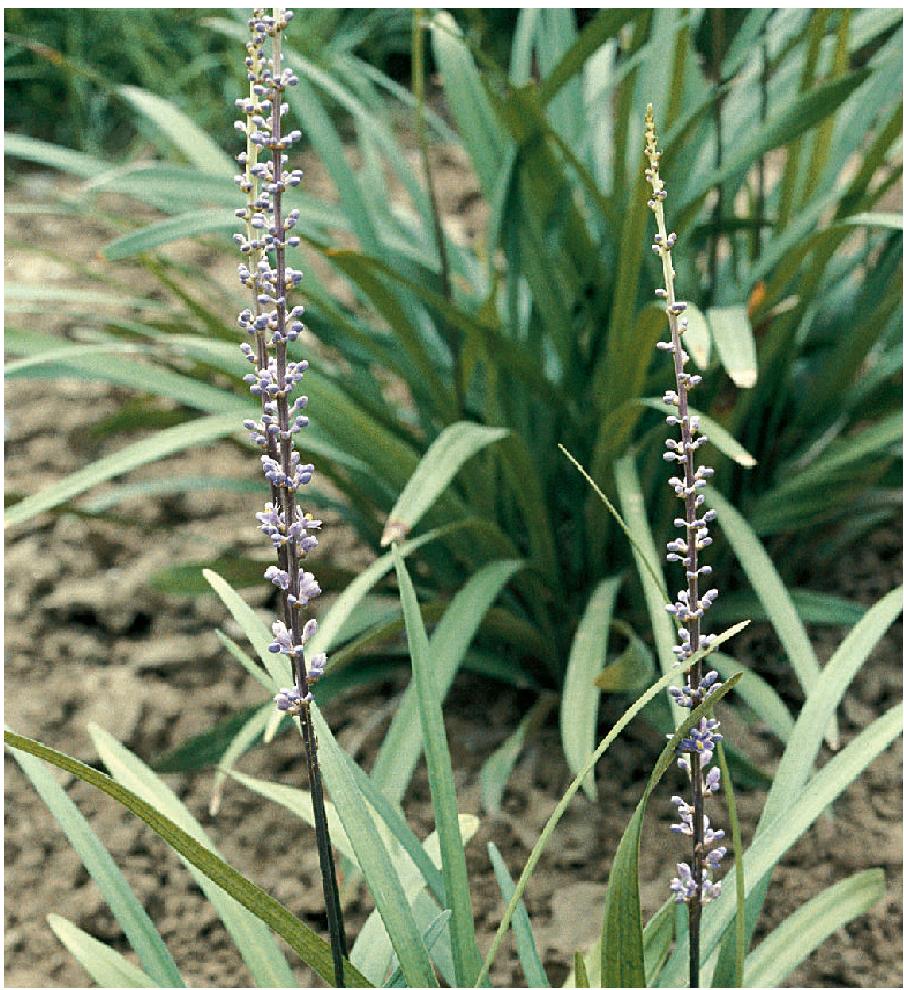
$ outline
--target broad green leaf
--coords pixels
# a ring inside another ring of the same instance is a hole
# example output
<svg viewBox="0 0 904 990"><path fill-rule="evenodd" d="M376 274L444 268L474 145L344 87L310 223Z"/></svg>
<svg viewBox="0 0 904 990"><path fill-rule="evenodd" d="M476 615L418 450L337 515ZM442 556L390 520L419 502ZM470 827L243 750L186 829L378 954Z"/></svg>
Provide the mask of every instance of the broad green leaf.
<svg viewBox="0 0 904 990"><path fill-rule="evenodd" d="M714 488L708 488L707 500L718 513L720 525L746 575L763 606L805 693L810 693L819 676L820 668L815 652L786 588L769 556L744 518ZM833 717L826 729L826 737L831 746L837 746L838 736L837 722Z"/></svg>
<svg viewBox="0 0 904 990"><path fill-rule="evenodd" d="M443 91L469 157L486 197L491 198L495 190L495 183L504 160L508 142L495 116L471 54L453 17L443 10L432 18L433 50L443 83Z"/></svg>
<svg viewBox="0 0 904 990"><path fill-rule="evenodd" d="M281 951L260 919L232 899L231 892L223 893L215 878L209 878L203 868L189 860L187 868L219 915L256 981L272 980L276 986L292 986L291 972ZM198 822L174 793L147 765L96 724L90 724L88 729L98 753L116 781L152 805L215 856L217 852L213 844Z"/></svg>
<svg viewBox="0 0 904 990"><path fill-rule="evenodd" d="M66 304L68 312L94 313L97 307L109 307L167 312L171 309L168 304L158 300L86 289L77 289L52 285L7 284L4 288L4 298L7 302L6 307L7 312L23 311L30 312L45 310L47 304L57 303ZM56 345L60 346L60 341L56 340Z"/></svg>
<svg viewBox="0 0 904 990"><path fill-rule="evenodd" d="M455 974L462 985L476 986L474 979L480 968L480 956L477 948L470 891L463 847L458 828L458 809L451 763L443 720L442 708L431 665L430 649L414 590L398 546L393 544L392 553L399 586L423 737L431 795L442 857L446 905L452 912L450 926Z"/></svg>
<svg viewBox="0 0 904 990"><path fill-rule="evenodd" d="M790 596L801 619L805 623L815 625L843 625L852 626L863 617L868 609L859 603L829 593L815 592L805 589L790 589ZM753 593L740 591L719 599L719 615L726 621L734 621L740 618L749 618L756 621L768 619L762 605Z"/></svg>
<svg viewBox="0 0 904 990"><path fill-rule="evenodd" d="M215 855L203 844L146 801L108 776L36 741L6 730L3 736L7 745L38 757L90 784L113 798L144 821L176 851L196 867L199 875L210 880L281 936L323 979L332 985L333 971L329 945L282 905ZM370 984L347 962L345 969L347 984L366 988ZM264 983L260 985L281 985L292 986L294 982L290 974L287 983ZM265 941L270 938L264 928Z"/></svg>
<svg viewBox="0 0 904 990"><path fill-rule="evenodd" d="M5 512L5 526L17 525L63 503L107 480L186 449L224 437L237 430L236 417L230 413L205 417L161 431L152 437L139 441L102 458L62 480L28 496Z"/></svg>
<svg viewBox="0 0 904 990"><path fill-rule="evenodd" d="M709 363L712 341L711 332L705 316L694 304L689 303L685 315L688 324L683 340L690 356L699 369L705 370Z"/></svg>
<svg viewBox="0 0 904 990"><path fill-rule="evenodd" d="M235 590L217 573L206 568L202 574L226 606L232 616L248 638L252 646L262 661L270 678L272 691L276 692L292 681L292 674L288 659L282 654L273 654L268 649L272 636L265 624L253 611Z"/></svg>
<svg viewBox="0 0 904 990"><path fill-rule="evenodd" d="M515 561L495 561L474 574L449 605L435 630L429 645L431 666L436 697L441 705L487 610L505 585L522 565ZM412 682L406 689L376 758L371 777L388 799L397 804L402 800L424 745L418 709L418 692Z"/></svg>
<svg viewBox="0 0 904 990"><path fill-rule="evenodd" d="M346 762L345 755L325 725L317 707L313 705L323 776L342 824L354 851L409 986L416 987L436 987L437 983L423 939L416 925L395 867L355 781L355 777Z"/></svg>
<svg viewBox="0 0 904 990"><path fill-rule="evenodd" d="M82 966L99 987L113 988L134 987L154 987L167 984L157 983L146 973L127 960L117 952L97 939L81 930L66 919L56 914L48 914L47 920L55 935Z"/></svg>
<svg viewBox="0 0 904 990"><path fill-rule="evenodd" d="M210 815L215 817L219 812L228 775L236 763L257 741L265 731L272 715L270 704L262 707L233 737L218 763L208 808Z"/></svg>
<svg viewBox="0 0 904 990"><path fill-rule="evenodd" d="M901 611L901 590L897 588L875 604L843 641L821 672L794 724L757 826L757 835L775 822L781 821L788 805L795 801L814 768L827 725L833 720L835 711L854 677L866 661L875 645ZM747 895L746 930L748 943L765 899L769 879L768 875ZM719 972L727 971L729 956L733 954L733 941L730 932L720 956Z"/></svg>
<svg viewBox="0 0 904 990"><path fill-rule="evenodd" d="M594 683L594 679L606 662L609 636L609 628L620 583L620 577L603 579L590 597L573 638L563 686L560 714L560 729L564 751L569 768L575 774L584 765L594 748L599 701L599 692ZM584 783L584 791L591 800L595 799L597 789L591 776Z"/></svg>
<svg viewBox="0 0 904 990"><path fill-rule="evenodd" d="M601 742L581 771L572 781L547 822L530 854L498 927L483 966L477 985L481 985L488 974L517 907L540 858L556 827L586 778L614 741L624 729L655 696L669 684L675 682L693 665L743 629L748 623L740 623L716 637L706 650L673 667L637 699L616 722Z"/></svg>
<svg viewBox="0 0 904 990"><path fill-rule="evenodd" d="M110 261L118 261L162 246L179 240L217 231L237 231L239 222L235 216L235 210L213 209L191 211L148 225L119 237L105 245L102 250L103 256Z"/></svg>
<svg viewBox="0 0 904 990"><path fill-rule="evenodd" d="M395 540L404 539L425 513L445 490L466 461L488 445L508 436L509 430L486 427L475 423L462 421L448 426L434 441L421 459L388 517L381 540L381 546L386 546Z"/></svg>
<svg viewBox="0 0 904 990"><path fill-rule="evenodd" d="M98 888L146 972L157 985L178 987L185 986L180 973L155 927L106 848L99 840L82 814L41 760L14 748L12 754L60 826Z"/></svg>
<svg viewBox="0 0 904 990"><path fill-rule="evenodd" d="M4 132L3 154L33 162L46 168L52 168L87 179L91 178L108 169L109 163L101 159L48 142L42 141L23 134Z"/></svg>
<svg viewBox="0 0 904 990"><path fill-rule="evenodd" d="M367 594L393 567L392 553L386 553L372 563L359 574L333 603L324 618L318 622L317 634L309 641L308 649L312 652L329 652L339 641L340 634L353 614ZM404 543L401 549L402 555L406 557L421 547L460 528L462 524L453 524L438 528Z"/></svg>
<svg viewBox="0 0 904 990"><path fill-rule="evenodd" d="M314 824L314 814L313 803L310 792L294 785L278 784L252 777L232 769L228 775L255 793L288 809L313 828ZM358 866L353 847L346 834L334 805L329 801L324 801L331 841L338 851L356 867Z"/></svg>
<svg viewBox="0 0 904 990"><path fill-rule="evenodd" d="M656 665L651 652L645 643L628 627L622 627L629 637L629 643L620 656L604 667L600 674L594 678L594 684L602 691L616 693L627 692L635 694L648 685L655 669Z"/></svg>
<svg viewBox="0 0 904 990"><path fill-rule="evenodd" d="M885 873L880 869L865 870L838 882L809 900L785 920L760 943L747 959L745 985L756 987L780 986L786 981L794 969L807 958L827 937L865 912L886 895Z"/></svg>
<svg viewBox="0 0 904 990"><path fill-rule="evenodd" d="M642 797L620 841L609 872L603 922L601 975L606 987L641 987L646 985L642 919L639 899L638 866L640 839L647 803L653 790L672 763L679 744L702 718L710 715L715 704L729 692L741 675L737 674L710 694L702 704L688 714L664 748L651 774Z"/></svg>
<svg viewBox="0 0 904 990"><path fill-rule="evenodd" d="M744 676L736 688L736 693L746 704L770 729L782 742L787 742L794 725L794 719L786 705L774 688L759 675L744 664L722 654L716 653L710 657L710 665L726 678L740 671Z"/></svg>
<svg viewBox="0 0 904 990"><path fill-rule="evenodd" d="M755 341L746 305L711 308L707 310L706 317L711 329L713 342L723 365L734 383L740 388L752 388L757 382L757 359Z"/></svg>
<svg viewBox="0 0 904 990"><path fill-rule="evenodd" d="M721 776L721 786L724 793L730 828L732 854L734 861L736 901L735 936L736 949L732 973L725 973L728 978L724 983L719 981L718 966L713 986L723 986L744 987L745 953L745 893L743 859L743 838L736 803L734 790L724 746L721 742L717 747ZM741 681L748 679L748 674Z"/></svg>
<svg viewBox="0 0 904 990"><path fill-rule="evenodd" d="M864 213L846 217L838 222L848 226L862 226L900 230L904 227L901 215L897 213Z"/></svg>
<svg viewBox="0 0 904 990"><path fill-rule="evenodd" d="M214 175L232 176L234 169L231 160L194 121L171 102L144 89L129 85L117 86L118 93L123 97L141 114L148 118L185 157L203 172Z"/></svg>
<svg viewBox="0 0 904 990"><path fill-rule="evenodd" d="M739 442L723 427L709 416L692 407L688 407L688 414L696 417L700 420L701 431L718 450L743 467L748 468L755 466L757 462ZM667 415L674 411L668 406L660 399L641 399L639 403L662 412Z"/></svg>
<svg viewBox="0 0 904 990"><path fill-rule="evenodd" d="M481 797L484 807L492 814L496 814L500 811L504 790L528 737L545 719L556 703L556 699L550 694L544 694L532 707L519 723L517 728L491 755L480 770Z"/></svg>
<svg viewBox="0 0 904 990"><path fill-rule="evenodd" d="M515 936L517 951L527 985L531 987L547 987L551 985L540 958L527 910L522 900L518 904L512 919L512 926ZM504 902L508 902L514 894L515 886L501 854L493 842L488 842L487 848L498 886Z"/></svg>

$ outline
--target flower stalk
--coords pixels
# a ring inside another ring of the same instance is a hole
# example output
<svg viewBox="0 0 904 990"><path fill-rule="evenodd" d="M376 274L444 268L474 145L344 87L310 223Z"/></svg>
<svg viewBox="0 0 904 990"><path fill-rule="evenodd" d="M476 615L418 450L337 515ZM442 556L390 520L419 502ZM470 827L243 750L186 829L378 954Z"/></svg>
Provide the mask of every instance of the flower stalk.
<svg viewBox="0 0 904 990"><path fill-rule="evenodd" d="M251 338L240 346L253 371L244 377L251 393L261 400L261 418L243 423L261 452L262 470L270 486L270 499L257 517L260 529L275 549L277 563L268 567L263 575L279 589L282 618L273 623L270 651L288 657L295 683L276 695L276 708L298 718L315 818L315 827L336 986L344 986L344 959L347 949L310 706L313 699L309 689L325 671L326 655L305 656L305 647L318 628L314 619L303 621L301 612L321 591L314 575L304 570L302 563L316 545L321 522L298 506L298 491L312 479L314 466L302 462L293 437L308 425L306 395L289 399L308 367L308 361L289 361L288 347L303 331L301 306L288 307L287 294L300 283L302 274L287 264L286 250L300 243L292 233L299 211L284 212L283 195L302 180L300 170L289 171L287 150L301 138L300 131L286 132L281 123L289 105L282 99L287 88L298 82L291 69L282 66L281 37L293 14L276 7L270 15L263 8L255 8L248 23L250 35L245 52L250 95L235 102L244 115L235 127L246 135L246 148L236 159L245 169L235 180L246 196L246 206L235 213L245 224L245 233L234 238L246 260L239 267L240 280L250 293L250 305L240 313L238 322Z"/></svg>
<svg viewBox="0 0 904 990"><path fill-rule="evenodd" d="M687 303L676 299L672 252L678 236L667 231L663 205L667 195L659 170L660 153L657 148L652 105L648 105L645 120L645 152L649 165L644 174L652 190L648 203L657 224L652 247L662 262L664 285L655 294L665 302L670 337L656 346L672 355L676 388L665 393L664 401L678 412L667 416L668 425L679 427L680 439L667 438L664 459L677 465L678 473L668 481L683 506L683 516L675 519L675 526L685 534L668 543L667 560L682 563L687 585L666 608L677 619L679 643L674 649L679 663L711 644L712 637L701 633L701 620L719 594L715 588L700 593L700 581L711 574L711 567L699 563L699 553L712 543L708 527L717 514L704 508L704 491L713 469L695 462L695 453L706 441L698 418L690 413L688 393L701 383L701 377L686 371L689 357L680 341L687 328ZM700 979L699 944L703 905L719 896L721 885L712 878L727 850L718 843L726 833L713 829L705 812L705 800L720 788L720 771L716 766L707 770L720 737L718 720L703 718L679 744L678 765L688 773L692 800L688 802L679 796L672 797L679 819L671 830L691 838L691 863L679 863L670 887L677 902L689 905L689 985L698 988ZM669 689L674 702L680 706L692 710L721 685L715 671L705 672L701 660L691 666L685 685Z"/></svg>

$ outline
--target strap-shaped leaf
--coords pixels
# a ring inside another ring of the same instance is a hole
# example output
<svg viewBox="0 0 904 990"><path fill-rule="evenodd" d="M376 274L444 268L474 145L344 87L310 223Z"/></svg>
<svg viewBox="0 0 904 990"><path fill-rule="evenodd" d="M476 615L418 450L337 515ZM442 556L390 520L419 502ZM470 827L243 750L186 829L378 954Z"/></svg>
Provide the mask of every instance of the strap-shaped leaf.
<svg viewBox="0 0 904 990"><path fill-rule="evenodd" d="M209 416L163 430L153 436L130 445L105 457L32 495L26 497L5 512L5 526L17 525L65 502L105 481L183 450L224 437L236 431L237 423L233 413Z"/></svg>
<svg viewBox="0 0 904 990"><path fill-rule="evenodd" d="M437 987L437 983L425 944L414 920L397 872L383 840L356 784L354 775L346 763L345 756L316 706L311 705L319 746L323 776L344 829L399 960L399 964L409 985L413 987Z"/></svg>
<svg viewBox="0 0 904 990"><path fill-rule="evenodd" d="M571 783L555 808L530 854L501 921L498 927L478 981L480 985L487 976L521 898L541 856L555 829L583 782L614 741L624 729L654 697L670 683L674 682L696 662L742 630L748 623L744 622L736 625L715 638L707 650L695 655L668 671L635 701L618 720Z"/></svg>
<svg viewBox="0 0 904 990"><path fill-rule="evenodd" d="M870 868L836 883L808 901L766 937L748 957L746 967L746 985L754 987L775 987L783 984L797 965L804 961L829 935L867 911L886 894L886 886L884 870Z"/></svg>
<svg viewBox="0 0 904 990"><path fill-rule="evenodd" d="M506 437L510 433L507 429L487 427L476 423L461 421L447 426L431 445L420 461L388 517L380 544L385 547L394 540L404 539L422 517L446 489L465 462L485 447Z"/></svg>
<svg viewBox="0 0 904 990"><path fill-rule="evenodd" d="M679 744L699 721L711 713L715 704L729 692L742 675L737 673L715 691L682 722L664 748L651 774L642 797L619 843L609 874L603 922L601 973L606 987L646 987L643 929L639 895L638 868L640 839L647 803L653 790L672 763Z"/></svg>
<svg viewBox="0 0 904 990"><path fill-rule="evenodd" d="M527 985L531 987L547 987L551 985L540 958L529 917L523 899L516 908L512 921L518 955L523 970ZM507 903L514 894L515 886L501 854L493 842L489 842L487 848L494 872L503 900Z"/></svg>
<svg viewBox="0 0 904 990"><path fill-rule="evenodd" d="M119 953L77 927L66 919L56 914L49 914L46 919L54 933L82 966L98 986L108 988L141 987L153 987L164 985L154 981L143 971L127 960Z"/></svg>
<svg viewBox="0 0 904 990"><path fill-rule="evenodd" d="M112 797L143 820L177 852L191 863L202 873L281 936L324 980L333 985L333 968L328 944L276 900L236 871L171 820L133 792L107 776L64 754L33 740L6 730L3 737L7 745L31 754L74 775ZM371 986L355 968L346 962L345 973L349 986L366 987ZM294 985L290 977L288 986Z"/></svg>
<svg viewBox="0 0 904 990"><path fill-rule="evenodd" d="M506 584L522 565L516 561L494 561L472 576L449 605L434 632L429 648L436 695L441 705L488 608ZM423 735L418 714L418 699L414 683L408 685L375 760L371 777L388 799L397 804L401 802L423 749Z"/></svg>
<svg viewBox="0 0 904 990"><path fill-rule="evenodd" d="M12 754L62 829L95 883L137 956L149 979L162 986L182 987L184 983L177 967L157 930L108 851L98 838L80 811L41 760L21 750L13 749Z"/></svg>
<svg viewBox="0 0 904 990"><path fill-rule="evenodd" d="M717 490L709 488L707 498L718 513L720 526L767 614L804 691L810 693L819 676L820 667L812 645L788 592L774 565L760 542L741 514L725 500ZM838 737L837 721L833 717L826 728L826 737L831 745L837 745Z"/></svg>
<svg viewBox="0 0 904 990"><path fill-rule="evenodd" d="M712 333L712 338L723 365L734 383L740 388L752 388L757 382L757 359L755 342L752 327L746 306L712 307L705 313Z"/></svg>
<svg viewBox="0 0 904 990"><path fill-rule="evenodd" d="M392 553L398 579L424 744L430 789L441 852L446 905L452 912L450 927L456 977L462 986L476 986L475 978L480 969L481 962L476 942L472 905L463 845L458 827L458 809L450 756L444 726L440 696L437 691L431 661L430 649L414 589L398 546L393 544Z"/></svg>
<svg viewBox="0 0 904 990"><path fill-rule="evenodd" d="M573 638L563 688L560 712L560 732L568 766L574 774L585 764L594 747L600 694L593 681L605 663L608 645L610 623L621 578L605 578L591 595ZM584 783L584 791L590 799L595 799L596 789L592 776L588 776Z"/></svg>

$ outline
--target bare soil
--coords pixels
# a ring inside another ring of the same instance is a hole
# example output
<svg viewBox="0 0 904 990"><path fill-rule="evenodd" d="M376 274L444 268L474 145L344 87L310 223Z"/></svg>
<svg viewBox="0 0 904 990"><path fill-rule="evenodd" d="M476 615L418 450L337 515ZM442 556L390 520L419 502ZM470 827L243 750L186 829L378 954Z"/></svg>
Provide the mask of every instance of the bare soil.
<svg viewBox="0 0 904 990"><path fill-rule="evenodd" d="M7 536L5 721L11 727L90 762L96 759L87 726L98 724L147 761L261 698L261 689L222 651L213 629L242 637L215 597L175 598L152 590L147 579L164 566L258 547L248 499L217 491L131 503L123 524L58 512L14 530ZM790 978L791 987L901 987L901 749L896 745L884 753L792 849L776 872L761 930L767 931L822 888L862 868L880 866L886 870L888 895L871 911L832 937ZM88 986L87 976L52 935L44 916L54 911L134 959L106 905L44 805L10 758L6 758L5 985L23 987ZM485 849L494 841L516 874L568 782L553 715L531 742L513 774L500 815L488 816L480 806L478 772L489 755L513 730L523 710L523 694L464 675L454 685L445 708L461 809L481 816L481 826L468 851L479 940L486 949L503 910ZM598 936L608 865L663 740L636 722L598 770L598 801L574 800L528 889L527 901L553 985L566 978L575 949L588 949ZM249 986L249 975L218 919L169 849L139 821L85 785L66 780L66 788L113 854L151 915L191 986ZM315 853L307 828L284 810L231 783L217 818L208 812L213 774L207 771L168 778L227 859L319 930L324 930ZM57 381L45 391L14 384L7 388L6 489L17 493L40 489L124 442L95 439L88 429L129 397L126 392L100 385ZM814 574L811 585L869 604L901 580L900 534L887 531L874 534L830 571ZM879 645L841 707L843 742L901 698L900 624ZM326 707L340 742L368 765L404 683L399 680L352 693ZM647 914L661 902L681 848L668 832L672 778L662 784L648 815L642 850L641 895ZM224 442L138 472L134 478L164 477L175 470L252 478L254 463L248 452ZM11 218L7 237L64 244L89 267L105 234L57 217L35 221ZM287 733L243 758L240 770L269 780L302 783L297 738ZM795 710L800 702L769 628L759 625L739 638L735 650L780 687ZM444 212L455 215L465 237L479 227L467 212L472 193L452 158L439 163ZM64 264L39 264L26 247L8 246L7 270L23 281L75 285ZM765 728L727 715L732 730L764 768L775 767L780 750ZM420 767L406 796L405 811L419 835L432 829L426 774ZM493 969L495 986L524 985L510 939ZM363 557L340 526L328 525L323 539L343 549L333 558L354 567ZM373 906L365 891L351 890L345 907L352 936ZM762 803L763 791L739 793L740 817L748 840ZM844 630L811 629L820 659L825 662ZM608 727L625 702L607 698L601 715ZM37 324L65 332L72 322L48 313ZM264 609L266 588L245 593L253 607ZM317 985L304 965L295 965L300 986ZM18 195L41 196L34 184Z"/></svg>

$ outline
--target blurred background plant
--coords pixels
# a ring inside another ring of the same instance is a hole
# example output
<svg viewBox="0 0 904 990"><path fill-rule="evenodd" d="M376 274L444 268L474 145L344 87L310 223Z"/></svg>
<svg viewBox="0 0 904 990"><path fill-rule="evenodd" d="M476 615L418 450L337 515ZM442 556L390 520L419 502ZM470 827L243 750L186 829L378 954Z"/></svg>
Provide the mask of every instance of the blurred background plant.
<svg viewBox="0 0 904 990"><path fill-rule="evenodd" d="M724 592L723 619L768 615L804 689L816 670L800 621L851 624L863 609L801 587L809 571L900 511L901 221L896 198L900 176L901 14L893 10L604 10L579 21L572 10L518 12L511 37L486 16L408 11L309 11L287 54L302 80L289 97L314 157L325 165L332 188L298 196L308 325L326 350L308 387L312 404L325 411L306 440L337 492L319 501L343 513L361 543L378 555L392 538L411 533L412 576L429 621L439 621L470 577L476 628L450 655L449 682L461 664L538 691L563 691L562 742L575 769L595 736L597 687L636 694L672 656L655 586L626 573L631 547L556 443L563 443L654 548L674 516L661 459L660 397L667 375L650 360L664 317L653 297L656 259L648 252L642 166L642 108L652 99L658 110L670 177L670 214L683 242L682 294L692 300L688 346L707 378L696 405L716 449L725 536L713 549ZM235 414L247 408L233 351L235 295L170 242L214 234L212 258L236 223L224 94L239 86L219 55L243 30L238 12L163 11L50 13L10 12L7 161L55 168L70 177L42 202L11 207L25 214L64 210L106 226L103 268L75 268L59 249L40 249L82 277L85 288L66 292L65 320L50 331L31 329L28 317L56 302L53 287L7 283L7 379L66 377L105 380L166 401L127 403L104 424L113 435L160 428L58 484L8 495L7 524L19 525L50 509L115 514L128 498L160 495L160 486L120 484L81 499L84 492L193 444L234 436ZM383 580L392 570L385 552L358 581L330 629L335 661L323 691L385 675L399 657L400 607ZM450 232L427 167L438 146L464 155L485 205L485 221L471 240ZM156 577L164 588L204 591L200 562ZM173 476L163 486L167 493L248 481ZM238 586L257 580L258 563L216 562ZM323 577L325 589L344 587L350 576L337 559ZM136 297L130 276L138 264L158 289ZM113 302L130 308L126 318L105 315ZM722 566L731 551L747 574Z"/></svg>

